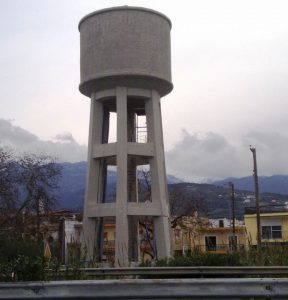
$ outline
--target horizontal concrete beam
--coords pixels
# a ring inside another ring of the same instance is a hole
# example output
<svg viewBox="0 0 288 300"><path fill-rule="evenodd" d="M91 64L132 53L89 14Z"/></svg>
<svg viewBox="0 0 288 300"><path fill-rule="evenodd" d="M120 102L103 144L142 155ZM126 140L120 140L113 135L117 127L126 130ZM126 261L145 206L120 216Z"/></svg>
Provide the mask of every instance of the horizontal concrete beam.
<svg viewBox="0 0 288 300"><path fill-rule="evenodd" d="M116 216L116 203L98 203L100 204L89 205L87 211L87 217L91 218L94 217L109 217Z"/></svg>
<svg viewBox="0 0 288 300"><path fill-rule="evenodd" d="M149 203L137 203L131 202L126 204L127 210L127 215L144 216L162 216L161 208L159 204L160 203L154 202L156 203L147 202ZM116 216L116 203L101 203L99 204L89 205L87 212L87 216L90 218L97 217L101 217Z"/></svg>
<svg viewBox="0 0 288 300"><path fill-rule="evenodd" d="M156 202L157 203L149 202L141 203L137 203L129 202L131 203L127 203L127 215L144 216L162 216L161 207L160 209L160 204Z"/></svg>
<svg viewBox="0 0 288 300"><path fill-rule="evenodd" d="M153 148L153 144L151 143L133 143L129 142L128 144L127 142L127 154L132 155L139 156L152 157L154 154ZM105 144L101 144L93 147L93 158L98 158L116 156L117 147L117 143L109 143Z"/></svg>
<svg viewBox="0 0 288 300"><path fill-rule="evenodd" d="M154 146L153 148L153 143L133 143L129 142L127 145L127 150L128 154L132 155L143 156L152 157L154 154L154 150L153 152Z"/></svg>
<svg viewBox="0 0 288 300"><path fill-rule="evenodd" d="M116 147L117 143L108 143L106 144L101 144L93 147L93 152L92 157L95 158L100 158L105 157L116 156Z"/></svg>

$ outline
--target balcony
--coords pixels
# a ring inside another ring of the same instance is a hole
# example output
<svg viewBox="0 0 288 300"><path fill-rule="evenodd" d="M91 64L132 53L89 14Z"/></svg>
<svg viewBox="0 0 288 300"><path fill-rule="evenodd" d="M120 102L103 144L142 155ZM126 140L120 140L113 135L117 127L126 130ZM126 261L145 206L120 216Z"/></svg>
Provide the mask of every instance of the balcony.
<svg viewBox="0 0 288 300"><path fill-rule="evenodd" d="M199 246L202 251L214 253L221 254L229 253L229 252L233 251L233 245L231 244L218 244L216 245L201 245ZM242 244L238 244L236 245L235 246L235 251L244 249L244 245Z"/></svg>
<svg viewBox="0 0 288 300"><path fill-rule="evenodd" d="M195 249L199 250L203 252L209 252L219 254L224 254L233 251L233 247L232 244L220 244L216 245L196 245L193 247L188 247L188 251ZM243 244L238 244L237 243L235 251L243 250L245 247L245 245ZM175 250L176 251L182 251L182 249L183 247L179 245L176 245Z"/></svg>

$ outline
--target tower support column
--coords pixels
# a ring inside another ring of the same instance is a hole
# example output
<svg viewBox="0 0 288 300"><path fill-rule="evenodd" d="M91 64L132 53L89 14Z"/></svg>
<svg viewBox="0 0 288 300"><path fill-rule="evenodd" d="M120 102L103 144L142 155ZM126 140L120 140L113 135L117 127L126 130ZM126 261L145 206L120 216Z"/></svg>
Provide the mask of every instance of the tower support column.
<svg viewBox="0 0 288 300"><path fill-rule="evenodd" d="M170 229L169 220L169 205L166 175L163 139L160 96L153 89L151 98L146 103L146 110L148 141L153 143L154 151L154 156L150 159L151 175L151 185L152 201L157 201L160 203L161 211L161 216L154 217L154 237L157 249L157 254L158 258L171 257Z"/></svg>
<svg viewBox="0 0 288 300"><path fill-rule="evenodd" d="M86 182L86 190L83 221L83 239L82 248L86 253L86 259L91 262L95 260L96 256L100 255L100 246L98 247L96 243L100 234L99 229L100 231L99 224L100 220L96 220L96 218L89 218L87 217L89 209L95 202L101 202L101 191L103 191L103 173L103 168L101 160L94 159L92 153L95 146L102 143L102 130L104 121L103 106L95 98L95 94L92 94L91 98L90 111L89 136L88 145L87 173ZM98 174L97 178L94 174Z"/></svg>
<svg viewBox="0 0 288 300"><path fill-rule="evenodd" d="M115 266L121 267L128 266L129 260L129 240L127 208L127 200L128 196L127 187L127 168L128 164L127 149L127 88L123 87L116 87L116 98L117 120L117 139L116 154L117 174L122 174L117 176L116 191L116 228L115 251Z"/></svg>

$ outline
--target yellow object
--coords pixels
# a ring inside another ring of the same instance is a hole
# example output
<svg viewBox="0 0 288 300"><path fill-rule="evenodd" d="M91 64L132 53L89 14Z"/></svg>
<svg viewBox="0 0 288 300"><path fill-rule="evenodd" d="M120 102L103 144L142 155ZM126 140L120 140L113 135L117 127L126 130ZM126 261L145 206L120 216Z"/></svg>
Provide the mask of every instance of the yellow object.
<svg viewBox="0 0 288 300"><path fill-rule="evenodd" d="M283 207L281 212L280 209L276 210L277 207L270 206L272 207L265 207L265 212L261 211L260 214L261 236L261 242L263 243L284 244L288 242L288 212ZM247 231L248 244L251 246L257 246L257 224L256 213L245 213L244 218L245 223ZM264 210L264 208L261 209Z"/></svg>
<svg viewBox="0 0 288 300"><path fill-rule="evenodd" d="M44 257L48 259L50 259L52 256L49 245L48 241L45 245L44 252Z"/></svg>

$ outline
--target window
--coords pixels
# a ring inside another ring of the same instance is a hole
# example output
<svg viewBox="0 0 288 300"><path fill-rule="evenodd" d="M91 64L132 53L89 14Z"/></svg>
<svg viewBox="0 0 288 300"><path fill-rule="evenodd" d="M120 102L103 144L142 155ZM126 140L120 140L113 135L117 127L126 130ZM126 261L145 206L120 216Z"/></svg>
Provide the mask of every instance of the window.
<svg viewBox="0 0 288 300"><path fill-rule="evenodd" d="M278 225L273 225L275 226L262 226L262 239L281 239L282 237L282 226Z"/></svg>
<svg viewBox="0 0 288 300"><path fill-rule="evenodd" d="M206 236L205 239L205 247L206 251L216 251L217 247L216 236Z"/></svg>

